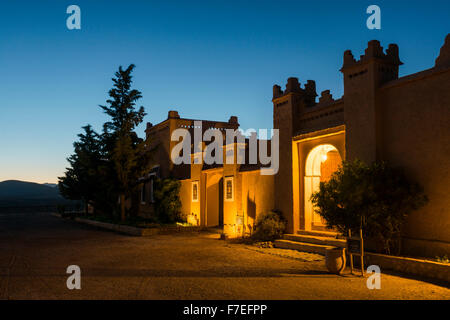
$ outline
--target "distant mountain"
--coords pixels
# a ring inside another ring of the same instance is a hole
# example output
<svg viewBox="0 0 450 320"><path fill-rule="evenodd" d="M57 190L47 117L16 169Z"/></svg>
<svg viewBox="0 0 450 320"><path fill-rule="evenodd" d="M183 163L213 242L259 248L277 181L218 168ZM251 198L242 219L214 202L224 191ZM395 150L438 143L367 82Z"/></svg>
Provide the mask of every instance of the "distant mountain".
<svg viewBox="0 0 450 320"><path fill-rule="evenodd" d="M54 188L58 186L56 183L44 183L43 185L50 187L54 187Z"/></svg>
<svg viewBox="0 0 450 320"><path fill-rule="evenodd" d="M31 199L60 199L62 198L57 188L52 187L42 184L13 180L9 180L0 182L0 200Z"/></svg>
<svg viewBox="0 0 450 320"><path fill-rule="evenodd" d="M13 180L0 182L0 212L10 211L17 212L17 209L24 210L24 208L29 208L25 211L51 210L49 208L54 211L57 205L62 204L66 206L73 206L78 204L80 202L67 200L60 195L59 190L55 185L42 184Z"/></svg>

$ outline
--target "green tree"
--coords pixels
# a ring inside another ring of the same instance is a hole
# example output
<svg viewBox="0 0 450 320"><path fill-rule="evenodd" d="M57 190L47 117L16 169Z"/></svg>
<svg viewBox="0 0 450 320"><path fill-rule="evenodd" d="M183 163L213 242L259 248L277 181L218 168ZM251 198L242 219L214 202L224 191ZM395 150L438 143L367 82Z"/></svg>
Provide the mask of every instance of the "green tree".
<svg viewBox="0 0 450 320"><path fill-rule="evenodd" d="M99 135L94 131L90 125L83 127L84 133L78 134L79 141L74 142L74 153L67 160L71 166L66 169L64 176L60 177L58 185L60 192L65 198L73 200L83 200L85 207L85 213L87 214L89 203L94 200L98 189L98 179L99 173L98 169L102 158L101 149L101 143Z"/></svg>
<svg viewBox="0 0 450 320"><path fill-rule="evenodd" d="M388 166L386 162L374 162L370 166L359 160L351 161L344 161L341 167L332 176L328 182L321 182L319 191L313 194L311 199L317 213L326 220L327 227L336 229L343 234L347 234L349 230L356 233L361 227L364 235L379 240L389 255L394 248L399 254L402 228L406 217L411 212L425 205L428 200L421 187L416 183L410 181L401 169Z"/></svg>
<svg viewBox="0 0 450 320"><path fill-rule="evenodd" d="M115 173L115 177L111 177L116 186L120 201L121 220L124 221L127 215L126 208L126 201L137 191L139 184L139 179L149 172L151 154L148 148L149 141L139 138L134 130L141 123L146 114L144 109L141 105L136 111L136 102L143 97L140 91L131 88L132 80L131 73L135 67L132 63L128 68L124 70L120 66L113 79L114 86L109 92L110 99L107 100L107 106L100 106L103 110L111 119L104 124L102 138L104 144L106 156L110 165Z"/></svg>
<svg viewBox="0 0 450 320"><path fill-rule="evenodd" d="M155 188L154 192L155 210L158 220L164 223L171 223L182 220L181 219L180 215L181 211L181 202L179 197L179 193L181 186L180 181L173 179L156 179L154 184Z"/></svg>

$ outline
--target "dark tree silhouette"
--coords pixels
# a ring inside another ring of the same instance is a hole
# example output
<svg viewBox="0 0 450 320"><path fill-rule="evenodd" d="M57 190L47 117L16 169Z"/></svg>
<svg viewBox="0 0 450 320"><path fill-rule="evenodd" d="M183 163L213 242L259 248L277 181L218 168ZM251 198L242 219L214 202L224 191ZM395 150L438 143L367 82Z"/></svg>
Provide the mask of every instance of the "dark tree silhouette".
<svg viewBox="0 0 450 320"><path fill-rule="evenodd" d="M83 127L84 133L78 135L79 141L74 142L74 154L67 158L70 165L66 170L65 175L59 178L58 186L61 194L66 198L73 200L83 200L85 207L85 212L87 215L88 207L88 203L94 200L96 196L98 185L99 168L102 160L101 147L101 141L99 135L94 131L90 125Z"/></svg>
<svg viewBox="0 0 450 320"><path fill-rule="evenodd" d="M109 92L110 99L107 100L107 106L100 106L103 110L112 119L104 124L102 139L104 143L106 157L110 160L110 165L114 168L117 190L119 194L121 218L123 222L126 218L126 202L137 189L140 183L139 179L149 172L150 168L150 160L151 154L148 149L148 141L138 137L134 130L142 122L145 115L144 107L140 106L136 111L136 102L142 97L141 92L135 89L131 89L132 79L131 74L135 66L132 63L128 68L124 70L120 66L113 79L114 85Z"/></svg>

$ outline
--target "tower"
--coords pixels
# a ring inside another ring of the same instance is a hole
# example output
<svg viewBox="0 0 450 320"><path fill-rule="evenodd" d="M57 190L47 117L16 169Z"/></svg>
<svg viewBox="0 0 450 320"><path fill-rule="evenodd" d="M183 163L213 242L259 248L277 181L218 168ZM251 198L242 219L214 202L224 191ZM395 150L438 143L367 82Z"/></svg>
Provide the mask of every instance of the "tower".
<svg viewBox="0 0 450 320"><path fill-rule="evenodd" d="M293 201L293 180L292 163L293 159L292 150L292 138L298 130L298 121L296 121L302 112L315 104L316 92L315 82L309 79L303 88L301 88L298 79L292 77L288 79L284 92L278 84L273 86L274 129L279 129L279 170L274 179L274 190L275 208L282 212L287 221L287 232L294 232Z"/></svg>
<svg viewBox="0 0 450 320"><path fill-rule="evenodd" d="M378 90L385 82L397 79L400 64L398 46L394 44L390 44L385 54L378 40L372 40L368 44L365 54L360 57L360 60L355 60L350 50L345 51L343 66L341 70L344 76L344 105L345 103L344 116L346 129L346 155L349 160L358 158L367 162L371 162L382 158L381 149L382 135L382 106L377 102Z"/></svg>

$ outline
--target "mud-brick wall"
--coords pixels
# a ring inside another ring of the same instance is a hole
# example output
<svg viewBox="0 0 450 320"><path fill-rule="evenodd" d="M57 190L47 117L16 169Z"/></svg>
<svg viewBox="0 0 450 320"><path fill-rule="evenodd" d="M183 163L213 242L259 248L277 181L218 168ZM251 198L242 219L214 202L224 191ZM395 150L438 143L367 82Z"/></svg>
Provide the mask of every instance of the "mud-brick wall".
<svg viewBox="0 0 450 320"><path fill-rule="evenodd" d="M259 216L264 214L273 209L275 205L274 192L274 176L270 175L260 175L259 169L254 171L248 172L241 174L242 180L242 191L241 195L242 199L242 207L244 215L244 222L247 231L252 230L254 224Z"/></svg>
<svg viewBox="0 0 450 320"><path fill-rule="evenodd" d="M405 253L417 254L427 256L450 254L450 69L419 74L411 78L382 87L379 93L379 102L382 109L382 134L383 158L393 164L404 168L408 176L422 185L429 198L429 203L421 209L414 212L408 217L404 237L404 245Z"/></svg>

